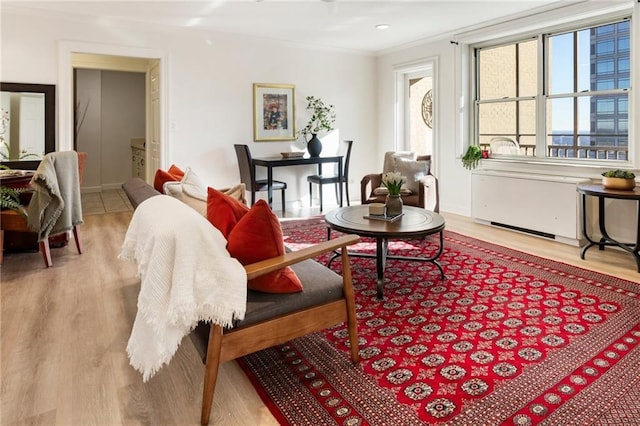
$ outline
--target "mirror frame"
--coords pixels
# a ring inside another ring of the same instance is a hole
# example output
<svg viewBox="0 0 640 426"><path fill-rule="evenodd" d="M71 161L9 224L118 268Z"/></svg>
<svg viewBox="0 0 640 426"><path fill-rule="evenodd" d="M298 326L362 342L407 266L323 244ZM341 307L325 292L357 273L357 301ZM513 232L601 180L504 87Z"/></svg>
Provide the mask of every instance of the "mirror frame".
<svg viewBox="0 0 640 426"><path fill-rule="evenodd" d="M45 103L44 153L55 152L55 147L56 126L55 119L56 114L55 109L55 85L41 84L17 83L0 82L0 91L13 92L24 92L43 93ZM3 161L0 163L13 169L36 170L41 160L15 160L13 161Z"/></svg>

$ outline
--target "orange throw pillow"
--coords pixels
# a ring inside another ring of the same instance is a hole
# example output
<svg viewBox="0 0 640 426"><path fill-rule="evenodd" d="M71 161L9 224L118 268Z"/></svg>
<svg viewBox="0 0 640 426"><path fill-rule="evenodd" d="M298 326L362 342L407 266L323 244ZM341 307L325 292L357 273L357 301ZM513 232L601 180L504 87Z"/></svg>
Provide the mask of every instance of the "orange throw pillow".
<svg viewBox="0 0 640 426"><path fill-rule="evenodd" d="M163 186L165 182L175 181L179 181L184 177L184 173L181 169L174 165L173 165L166 171L159 169L156 172L153 185L158 192L163 193Z"/></svg>
<svg viewBox="0 0 640 426"><path fill-rule="evenodd" d="M174 165L171 165L167 172L171 175L177 178L178 181L182 180L186 172L182 170L178 167Z"/></svg>
<svg viewBox="0 0 640 426"><path fill-rule="evenodd" d="M206 216L210 223L218 229L227 240L230 233L239 221L249 210L247 206L236 199L208 186L207 191L207 199Z"/></svg>
<svg viewBox="0 0 640 426"><path fill-rule="evenodd" d="M264 200L258 200L250 210L242 217L231 231L227 239L227 249L232 257L236 258L241 264L246 265L285 254L283 236L279 220ZM249 281L248 282L248 289L269 293L290 293L302 291L302 284L293 270L289 266Z"/></svg>

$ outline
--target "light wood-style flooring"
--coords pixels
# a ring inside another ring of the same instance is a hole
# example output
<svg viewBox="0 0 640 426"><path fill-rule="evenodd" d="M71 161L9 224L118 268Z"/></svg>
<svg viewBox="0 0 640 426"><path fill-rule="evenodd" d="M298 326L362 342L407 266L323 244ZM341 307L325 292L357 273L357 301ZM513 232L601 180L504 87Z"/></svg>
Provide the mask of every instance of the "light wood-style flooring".
<svg viewBox="0 0 640 426"><path fill-rule="evenodd" d="M116 191L85 201L85 224L80 226L85 252L78 256L74 244L52 250L53 268L45 268L38 252L6 254L1 270L0 296L1 302L1 393L0 424L5 425L190 425L199 423L203 366L189 339L184 340L173 360L147 383L142 383L141 376L129 366L125 349L135 316L139 285L134 264L117 258L132 212L120 193ZM585 262L580 259L578 248L500 229L477 224L467 218L445 213L447 229L531 253L638 282L640 278L631 255L614 250L590 251ZM211 423L217 425L273 425L277 424L235 362L225 363L219 377ZM287 218L320 213L316 209L287 212Z"/></svg>

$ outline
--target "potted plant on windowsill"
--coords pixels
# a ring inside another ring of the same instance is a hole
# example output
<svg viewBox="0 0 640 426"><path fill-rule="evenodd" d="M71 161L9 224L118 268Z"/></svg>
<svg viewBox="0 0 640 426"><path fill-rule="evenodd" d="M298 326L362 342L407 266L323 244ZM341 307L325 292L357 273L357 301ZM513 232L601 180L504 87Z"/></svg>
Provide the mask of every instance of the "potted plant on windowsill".
<svg viewBox="0 0 640 426"><path fill-rule="evenodd" d="M615 170L610 170L602 173L602 185L607 189L628 190L632 190L636 187L635 175L633 172L617 169Z"/></svg>
<svg viewBox="0 0 640 426"><path fill-rule="evenodd" d="M468 146L467 150L461 158L464 167L470 170L476 168L478 164L480 159L483 158L482 150L479 145L472 144Z"/></svg>
<svg viewBox="0 0 640 426"><path fill-rule="evenodd" d="M298 133L303 136L304 141L306 142L308 151L311 156L315 157L319 156L322 149L321 141L317 137L318 133L322 131L330 132L334 129L333 125L335 121L335 110L333 105L325 105L321 99L313 96L306 96L307 105L305 109L313 112L306 126L299 130ZM311 135L311 139L307 140L307 135Z"/></svg>

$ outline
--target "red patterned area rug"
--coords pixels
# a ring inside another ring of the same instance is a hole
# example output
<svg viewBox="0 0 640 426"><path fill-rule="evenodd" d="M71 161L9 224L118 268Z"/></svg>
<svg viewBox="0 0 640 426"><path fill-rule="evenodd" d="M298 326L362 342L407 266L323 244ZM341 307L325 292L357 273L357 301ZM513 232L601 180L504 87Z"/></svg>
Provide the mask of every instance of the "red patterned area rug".
<svg viewBox="0 0 640 426"><path fill-rule="evenodd" d="M434 265L425 262L389 260L385 272L384 301L376 300L374 259L352 257L361 360L358 366L350 363L346 327L340 326L244 357L238 361L280 424L305 425L404 425L427 424L474 425L599 425L640 424L640 285L445 231L444 251L439 260L447 277L443 282ZM286 245L295 250L326 238L326 226L322 218L283 222ZM436 238L389 242L389 253L398 255L421 256L436 252ZM374 253L375 241L364 239L352 250ZM331 265L339 273L339 261ZM317 259L326 264L328 255Z"/></svg>

